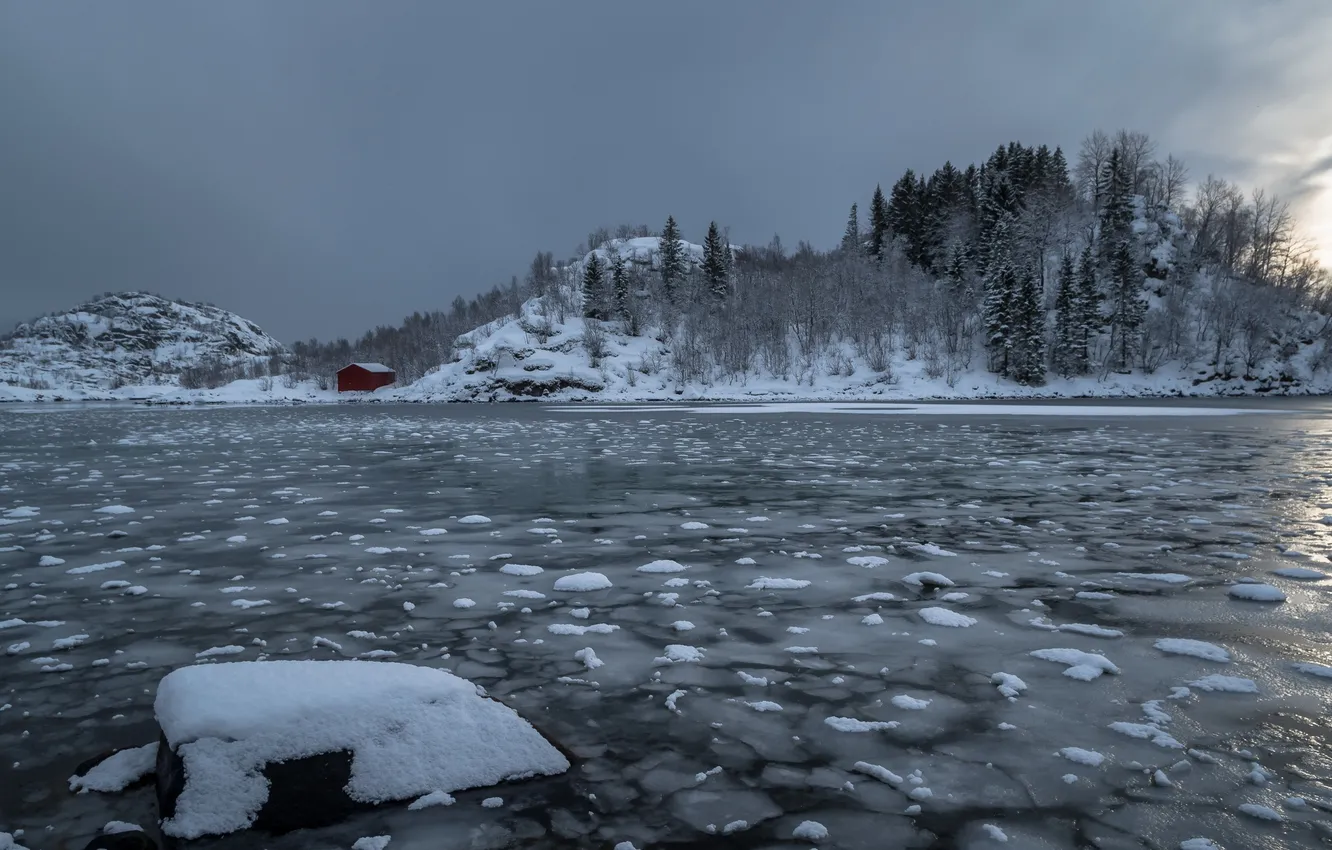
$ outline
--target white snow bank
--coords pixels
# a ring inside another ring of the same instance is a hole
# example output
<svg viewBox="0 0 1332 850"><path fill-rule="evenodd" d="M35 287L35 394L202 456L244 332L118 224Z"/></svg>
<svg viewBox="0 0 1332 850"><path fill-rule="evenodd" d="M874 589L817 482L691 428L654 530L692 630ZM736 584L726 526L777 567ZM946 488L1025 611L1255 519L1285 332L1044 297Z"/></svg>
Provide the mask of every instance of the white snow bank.
<svg viewBox="0 0 1332 850"><path fill-rule="evenodd" d="M225 663L180 668L160 682L154 708L165 738L183 759L188 782L177 801L175 816L162 824L167 835L184 838L227 833L250 826L267 797L268 787L260 771L265 764L342 750L353 752L352 776L345 789L354 800L371 803L415 798L429 793L487 786L504 780L562 773L570 767L565 757L510 708L482 696L474 684L441 670L403 664L348 661L274 661Z"/></svg>

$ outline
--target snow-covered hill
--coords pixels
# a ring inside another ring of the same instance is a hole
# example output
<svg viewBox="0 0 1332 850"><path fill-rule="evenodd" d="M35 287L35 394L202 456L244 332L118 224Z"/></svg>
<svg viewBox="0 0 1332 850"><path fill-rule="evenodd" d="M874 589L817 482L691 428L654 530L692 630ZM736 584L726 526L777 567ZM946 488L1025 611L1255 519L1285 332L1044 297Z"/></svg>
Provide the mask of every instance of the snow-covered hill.
<svg viewBox="0 0 1332 850"><path fill-rule="evenodd" d="M1308 359L1314 348L1292 357L1295 373L1289 381L1271 373L1252 380L1208 378L1203 371L1171 363L1152 374L1133 373L1069 379L1052 376L1044 386L1028 387L978 368L950 376L933 377L923 360L907 360L899 353L886 372L874 372L849 346L821 360L818 370L802 375L776 376L757 371L743 377L689 382L679 381L672 366L670 347L649 336L629 336L615 323L571 317L550 327L548 336L538 332L546 319L538 298L525 303L522 318L500 320L466 335L460 359L404 388L383 393L382 400L439 402L452 401L520 401L524 400L630 402L681 400L751 401L758 400L912 400L935 399L1302 395L1332 393L1332 372L1313 369ZM593 336L603 336L601 358L591 358L587 341L587 326L596 325Z"/></svg>
<svg viewBox="0 0 1332 850"><path fill-rule="evenodd" d="M634 402L676 400L848 400L1275 395L1325 394L1332 392L1332 369L1327 368L1327 316L1307 311L1285 314L1278 337L1286 356L1269 360L1243 377L1223 377L1202 364L1167 362L1151 374L1110 372L1071 379L1051 374L1044 386L1026 386L985 370L983 356L974 357L972 369L952 370L897 349L884 369L874 369L849 343L834 344L812 362L781 375L758 368L737 376L714 368L705 379L682 380L674 363L675 349L649 332L630 336L624 322L583 319L574 308L559 320L551 297L528 299L518 317L507 317L482 326L458 338L456 359L408 386L382 393L383 400L438 401L592 400ZM1183 232L1176 215L1137 219L1134 227L1150 248L1153 281L1170 273ZM610 247L646 269L656 267L658 239L650 237L615 242ZM702 247L684 242L685 256L695 265L702 260ZM570 281L578 281L587 257L570 269ZM565 291L564 300L577 302L577 292ZM1149 284L1149 297L1155 304L1161 300ZM595 251L604 260L610 255L607 247Z"/></svg>
<svg viewBox="0 0 1332 850"><path fill-rule="evenodd" d="M145 293L131 292L98 297L65 313L50 315L19 325L11 335L0 341L0 393L16 397L40 393L48 395L64 392L71 397L103 397L107 391L136 386L178 388L182 371L204 368L238 371L266 365L269 358L285 354L285 346L247 319L217 307L176 301Z"/></svg>

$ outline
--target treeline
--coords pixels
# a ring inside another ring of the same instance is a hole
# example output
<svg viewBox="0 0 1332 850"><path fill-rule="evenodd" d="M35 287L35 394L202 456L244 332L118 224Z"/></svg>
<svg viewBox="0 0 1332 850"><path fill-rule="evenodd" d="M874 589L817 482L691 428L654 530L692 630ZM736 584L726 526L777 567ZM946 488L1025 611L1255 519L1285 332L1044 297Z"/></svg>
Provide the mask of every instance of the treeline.
<svg viewBox="0 0 1332 850"><path fill-rule="evenodd" d="M1049 377L1155 370L1168 361L1199 366L1205 378L1253 376L1263 370L1288 379L1299 346L1323 339L1316 367L1332 362L1332 327L1306 322L1310 309L1323 309L1327 280L1283 201L1209 176L1190 190L1187 168L1176 157L1157 158L1152 139L1138 132L1097 133L1086 138L1071 165L1062 149L1009 142L980 163L959 167L947 162L927 174L906 170L887 190L875 186L866 216L852 203L839 247L822 252L803 242L789 252L776 236L769 245L734 247L715 221L694 250L672 217L658 234L641 225L595 230L570 261L540 251L523 278L468 302L459 297L448 312L416 313L396 328L380 327L357 340L309 341L293 346L292 370L325 375L354 360L383 361L409 382L457 356L457 335L521 311L525 300L535 295L540 320L532 330L540 339L574 315L586 319L585 345L595 363L604 351L606 330L652 335L662 343L662 360L643 369L668 368L680 383L736 380L756 373L814 383L820 374L850 374L861 368L890 381L894 360L919 361L928 376L951 381L977 365L1024 384L1040 384ZM650 237L652 252L637 250Z"/></svg>

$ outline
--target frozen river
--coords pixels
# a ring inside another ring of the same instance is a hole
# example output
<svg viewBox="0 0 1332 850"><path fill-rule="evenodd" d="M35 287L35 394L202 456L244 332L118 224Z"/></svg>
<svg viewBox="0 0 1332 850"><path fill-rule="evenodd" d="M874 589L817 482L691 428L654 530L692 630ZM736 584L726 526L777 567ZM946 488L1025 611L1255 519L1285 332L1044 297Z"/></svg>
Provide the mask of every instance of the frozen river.
<svg viewBox="0 0 1332 850"><path fill-rule="evenodd" d="M153 826L152 790L72 795L65 781L78 763L108 749L152 742L155 683L173 667L216 660L382 658L444 668L480 683L576 756L567 776L458 794L455 806L417 811L388 806L331 829L265 841L267 848L348 847L359 836L392 834L392 849L660 846L809 847L791 836L805 820L827 828L821 848L1172 848L1199 837L1225 848L1317 846L1332 835L1332 750L1325 721L1332 695L1328 560L1332 515L1332 403L1276 400L1262 403L871 408L860 406L617 408L367 406L203 409L88 408L0 409L0 831L22 828L32 850L79 846L109 819ZM197 843L201 847L257 847L245 834Z"/></svg>

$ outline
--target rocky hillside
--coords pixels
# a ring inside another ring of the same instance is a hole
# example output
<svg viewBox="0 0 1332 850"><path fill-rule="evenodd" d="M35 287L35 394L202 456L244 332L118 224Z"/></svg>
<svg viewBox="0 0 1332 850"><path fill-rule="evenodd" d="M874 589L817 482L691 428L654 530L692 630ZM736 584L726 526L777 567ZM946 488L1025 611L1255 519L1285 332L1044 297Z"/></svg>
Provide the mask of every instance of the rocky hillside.
<svg viewBox="0 0 1332 850"><path fill-rule="evenodd" d="M137 291L98 297L67 312L46 316L18 326L12 334L0 339L0 383L37 390L93 390L139 385L179 384L183 371L204 369L243 370L286 352L284 346L249 320L217 307L172 300Z"/></svg>

